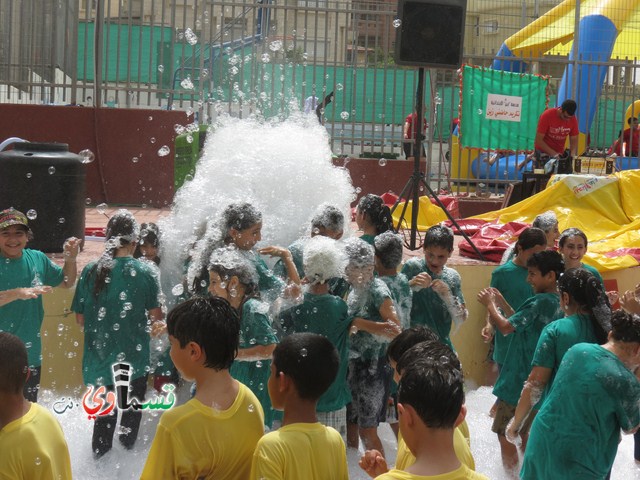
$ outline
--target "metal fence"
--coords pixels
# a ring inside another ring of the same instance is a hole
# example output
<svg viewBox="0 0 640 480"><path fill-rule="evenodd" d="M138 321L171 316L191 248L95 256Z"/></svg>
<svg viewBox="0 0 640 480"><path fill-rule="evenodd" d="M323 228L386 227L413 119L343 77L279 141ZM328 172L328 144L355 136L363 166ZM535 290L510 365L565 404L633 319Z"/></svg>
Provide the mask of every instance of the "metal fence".
<svg viewBox="0 0 640 480"><path fill-rule="evenodd" d="M78 104L110 108L193 109L200 123L212 122L222 111L240 117L256 113L269 117L288 114L292 109L309 110L333 91L332 101L321 113L336 155L402 158L403 120L413 109L417 83L416 68L396 66L393 60L396 30L396 1L276 0L247 1L173 0L0 0L0 103ZM496 60L521 61L534 73L550 76L549 94L552 102L558 92L563 73L570 64L568 83L573 94L595 85L602 90L592 106L593 120L588 131L592 147L605 148L620 134L627 106L638 97L635 40L619 37L612 58L577 55L569 59L570 38L589 14L591 4L610 4L610 15L620 30L640 28L633 2L610 0L577 2L576 10L549 0L469 0L465 23L464 62L489 67ZM470 165L462 169L452 163L452 123L459 116L460 82L458 71L429 69L425 95L433 146L426 172L434 188L464 189L477 183ZM591 66L605 73L601 82L580 84L577 72L581 66ZM505 39L516 36L515 58L500 49ZM492 183L498 191L509 180L497 179ZM556 42L550 54L539 46ZM472 162L458 151L458 162ZM588 35L600 36L597 25ZM441 38L441 48L447 48L447 38Z"/></svg>

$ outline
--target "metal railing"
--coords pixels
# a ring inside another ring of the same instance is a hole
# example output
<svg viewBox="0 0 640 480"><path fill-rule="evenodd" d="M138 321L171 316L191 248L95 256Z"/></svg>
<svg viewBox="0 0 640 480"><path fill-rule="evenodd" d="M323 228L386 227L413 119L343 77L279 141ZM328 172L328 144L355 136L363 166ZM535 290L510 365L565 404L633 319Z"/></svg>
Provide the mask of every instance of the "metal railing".
<svg viewBox="0 0 640 480"><path fill-rule="evenodd" d="M416 69L394 65L396 1L287 0L283 1L137 0L46 0L27 2L0 0L0 103L22 103L99 106L106 108L193 109L200 123L212 122L222 112L241 117L257 113L270 117L289 114L292 99L300 110L334 92L333 101L321 113L336 155L402 158L403 120L413 109L417 80ZM550 76L549 93L553 102L565 67L572 64L574 74L569 80L573 93L581 88L575 73L580 66L593 65L607 70L597 104L588 106L596 111L589 133L592 147L605 148L619 136L627 106L638 97L636 57L595 60L578 56L532 54L525 50L516 57L536 73ZM542 0L469 0L465 23L464 62L490 67L504 41L556 6L557 2ZM426 174L435 188L465 189L479 182L471 175L457 176L451 163L452 123L458 116L460 79L456 71L429 69L425 107L434 111L435 124L428 126L434 142ZM576 27L588 13L578 8L573 14ZM507 180L493 181L497 192ZM442 48L447 48L447 38L442 38Z"/></svg>

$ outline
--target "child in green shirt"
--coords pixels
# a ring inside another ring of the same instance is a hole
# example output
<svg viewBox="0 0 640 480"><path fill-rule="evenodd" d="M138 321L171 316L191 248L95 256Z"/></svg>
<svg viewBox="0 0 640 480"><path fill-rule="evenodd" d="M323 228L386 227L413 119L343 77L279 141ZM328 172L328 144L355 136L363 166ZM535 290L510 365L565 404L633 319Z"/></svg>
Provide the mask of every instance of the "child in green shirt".
<svg viewBox="0 0 640 480"><path fill-rule="evenodd" d="M528 275L527 279L534 289L535 295L525 302L514 312L499 291L493 288L484 289L478 295L478 301L487 307L492 325L503 335L513 335L502 369L493 390L494 395L499 398L492 430L497 434L500 443L503 465L507 471L515 471L518 464L518 455L516 447L505 438L505 431L508 423L514 414L524 382L530 370L531 361L543 327L562 316L556 283L564 268L562 258L558 252L547 250L532 255L527 262ZM521 431L522 443L526 446L528 424Z"/></svg>
<svg viewBox="0 0 640 480"><path fill-rule="evenodd" d="M566 271L557 282L560 295L560 303L566 316L545 326L538 341L533 359L531 372L524 385L513 419L508 426L506 432L506 438L514 443L518 440L518 433L523 423L536 404L541 405L551 387L563 356L570 347L578 343L593 343L604 344L611 327L611 311L605 292L595 276L588 271L580 268L573 268Z"/></svg>
<svg viewBox="0 0 640 480"><path fill-rule="evenodd" d="M317 402L317 416L320 423L334 428L346 438L346 405L352 401L347 380L347 371L349 352L349 331L351 320L348 314L347 304L340 298L329 293L329 281L333 278L342 277L344 270L344 256L338 244L332 239L322 236L310 238L306 245L303 258L306 275L305 281L308 285L302 304L292 307L280 315L287 333L308 332L320 334L328 338L337 350L340 358L339 368L335 379Z"/></svg>
<svg viewBox="0 0 640 480"><path fill-rule="evenodd" d="M356 224L363 234L360 238L364 241L372 245L376 236L393 228L393 219L389 207L385 205L383 200L380 196L372 194L367 194L360 198L356 211Z"/></svg>
<svg viewBox="0 0 640 480"><path fill-rule="evenodd" d="M411 313L411 326L424 325L437 333L442 342L454 349L450 339L451 323L460 324L466 319L468 314L461 288L461 278L457 271L445 266L453 251L454 234L452 230L445 226L437 225L429 228L425 235L424 244L424 259L413 258L408 260L402 269L402 273L405 274L414 292Z"/></svg>
<svg viewBox="0 0 640 480"><path fill-rule="evenodd" d="M266 386L268 381L271 355L278 341L269 314L269 305L259 300L258 277L253 265L234 247L225 247L214 251L211 256L209 266L209 291L211 295L226 299L239 313L241 319L239 348L237 357L230 369L231 376L250 388L259 400L264 411L265 426L271 428L274 417Z"/></svg>
<svg viewBox="0 0 640 480"><path fill-rule="evenodd" d="M637 376L637 370L640 365L640 317L620 310L613 313L611 320L612 328L606 344L581 343L573 346L564 355L549 395L533 423L520 475L523 480L552 478L573 479L603 479L610 470L614 461L620 439L620 430L630 433L640 427L640 383Z"/></svg>

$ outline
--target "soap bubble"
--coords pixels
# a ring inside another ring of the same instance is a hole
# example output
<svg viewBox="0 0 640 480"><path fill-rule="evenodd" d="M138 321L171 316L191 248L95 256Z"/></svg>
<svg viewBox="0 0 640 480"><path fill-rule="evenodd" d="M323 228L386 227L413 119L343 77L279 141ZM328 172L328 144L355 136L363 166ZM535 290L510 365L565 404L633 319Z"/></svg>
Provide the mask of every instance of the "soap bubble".
<svg viewBox="0 0 640 480"><path fill-rule="evenodd" d="M81 151L80 150L79 154L81 158L81 162L84 164L92 163L95 159L95 155L92 151L88 149L85 149Z"/></svg>
<svg viewBox="0 0 640 480"><path fill-rule="evenodd" d="M394 19L392 23L394 28L398 28L401 27L402 23L403 22L399 19Z"/></svg>
<svg viewBox="0 0 640 480"><path fill-rule="evenodd" d="M158 151L158 156L163 157L169 155L170 151L169 147L165 145L163 145Z"/></svg>
<svg viewBox="0 0 640 480"><path fill-rule="evenodd" d="M378 164L381 166L386 166L387 164L387 160L384 158L380 158Z"/></svg>
<svg viewBox="0 0 640 480"><path fill-rule="evenodd" d="M35 220L37 217L37 211L33 209L31 209L26 212L26 215L29 220Z"/></svg>
<svg viewBox="0 0 640 480"><path fill-rule="evenodd" d="M348 120L350 115L348 112L344 111L340 113L340 115L343 120Z"/></svg>
<svg viewBox="0 0 640 480"><path fill-rule="evenodd" d="M51 166L48 169L48 173L51 175L53 175L56 171L55 167Z"/></svg>
<svg viewBox="0 0 640 480"><path fill-rule="evenodd" d="M158 72L163 73L164 71L164 66L160 64L159 66L158 64L157 70L158 68Z"/></svg>

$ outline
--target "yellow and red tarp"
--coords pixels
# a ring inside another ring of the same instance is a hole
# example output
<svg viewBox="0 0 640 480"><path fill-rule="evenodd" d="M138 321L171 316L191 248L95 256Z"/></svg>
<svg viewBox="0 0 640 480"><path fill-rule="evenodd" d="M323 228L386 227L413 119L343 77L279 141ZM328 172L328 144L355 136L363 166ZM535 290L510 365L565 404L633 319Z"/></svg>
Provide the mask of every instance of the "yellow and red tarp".
<svg viewBox="0 0 640 480"><path fill-rule="evenodd" d="M539 193L507 208L471 218L499 224L514 222L531 223L537 215L549 210L554 211L558 219L560 230L572 227L580 228L586 235L589 241L587 253L583 261L603 272L617 270L640 265L640 175L640 170L627 170L605 177L585 175L556 175L551 179L547 188Z"/></svg>

